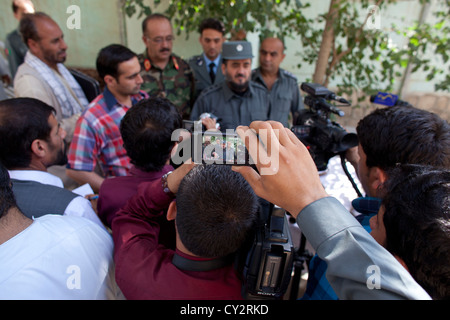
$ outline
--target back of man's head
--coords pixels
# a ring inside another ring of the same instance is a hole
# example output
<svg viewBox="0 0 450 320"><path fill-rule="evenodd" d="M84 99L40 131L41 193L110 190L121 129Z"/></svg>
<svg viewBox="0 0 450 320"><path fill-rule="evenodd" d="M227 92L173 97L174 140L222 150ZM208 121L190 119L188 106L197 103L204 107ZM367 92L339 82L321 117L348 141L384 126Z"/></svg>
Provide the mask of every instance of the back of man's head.
<svg viewBox="0 0 450 320"><path fill-rule="evenodd" d="M214 165L200 165L193 168L181 182L176 198L177 210L176 224L178 233L183 244L189 251L198 256L210 258L222 257L235 252L241 247L249 231L253 227L258 209L258 200L251 187L241 175L231 170L230 166Z"/></svg>
<svg viewBox="0 0 450 320"><path fill-rule="evenodd" d="M394 169L389 173L390 178L384 186L387 194L383 201L385 212L383 220L386 231L386 249L403 260L412 276L434 299L450 299L450 293L450 171L425 166L413 165L404 165Z"/></svg>
<svg viewBox="0 0 450 320"><path fill-rule="evenodd" d="M160 171L169 159L173 148L176 142L172 141L172 134L176 129L180 129L182 125L182 120L181 116L174 105L168 100L164 98L154 97L147 99L141 100L128 111L121 122L120 129L126 151L132 163L142 170L147 171Z"/></svg>
<svg viewBox="0 0 450 320"><path fill-rule="evenodd" d="M10 209L17 206L11 184L10 178L7 170L0 161L0 218L6 215Z"/></svg>
<svg viewBox="0 0 450 320"><path fill-rule="evenodd" d="M357 127L357 132L359 141L367 157L366 165L369 167L378 167L384 170L394 167L397 163L406 164L419 164L436 166L446 168L450 168L450 125L444 120L437 115L427 111L412 107L398 106L394 107L378 109L373 112L361 120Z"/></svg>
<svg viewBox="0 0 450 320"><path fill-rule="evenodd" d="M30 164L32 156L31 146L34 140L39 139L48 140L51 130L49 119L50 115L55 114L55 109L43 102L39 100L31 98L17 98L6 100L0 102L0 161L10 170L16 168L27 168Z"/></svg>
<svg viewBox="0 0 450 320"><path fill-rule="evenodd" d="M117 44L113 44L106 47L102 48L98 54L96 62L96 67L99 75L102 80L107 74L117 79L119 75L118 72L119 64L130 60L138 56L132 51L123 45Z"/></svg>

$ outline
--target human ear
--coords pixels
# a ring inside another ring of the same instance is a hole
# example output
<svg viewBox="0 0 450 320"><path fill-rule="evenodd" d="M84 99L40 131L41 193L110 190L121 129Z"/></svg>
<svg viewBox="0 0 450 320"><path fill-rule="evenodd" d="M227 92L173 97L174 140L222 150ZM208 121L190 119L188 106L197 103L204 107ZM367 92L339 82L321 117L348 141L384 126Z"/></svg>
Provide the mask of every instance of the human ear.
<svg viewBox="0 0 450 320"><path fill-rule="evenodd" d="M167 220L170 221L175 220L177 213L176 201L172 201L169 206L168 210L167 211Z"/></svg>

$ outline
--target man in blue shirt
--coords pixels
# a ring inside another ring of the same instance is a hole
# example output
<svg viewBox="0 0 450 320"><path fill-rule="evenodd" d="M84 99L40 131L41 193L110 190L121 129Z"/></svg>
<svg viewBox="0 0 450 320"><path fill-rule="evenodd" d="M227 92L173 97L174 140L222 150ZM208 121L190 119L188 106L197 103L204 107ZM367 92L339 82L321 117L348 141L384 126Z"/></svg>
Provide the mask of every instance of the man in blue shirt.
<svg viewBox="0 0 450 320"><path fill-rule="evenodd" d="M222 82L224 78L221 68L222 60L221 54L222 50L222 46L225 40L224 35L225 31L223 23L218 20L211 18L204 20L200 25L199 30L200 36L199 41L203 49L203 53L200 55L194 56L188 61L191 68L194 72L196 92L196 96L197 98L204 89L214 84Z"/></svg>

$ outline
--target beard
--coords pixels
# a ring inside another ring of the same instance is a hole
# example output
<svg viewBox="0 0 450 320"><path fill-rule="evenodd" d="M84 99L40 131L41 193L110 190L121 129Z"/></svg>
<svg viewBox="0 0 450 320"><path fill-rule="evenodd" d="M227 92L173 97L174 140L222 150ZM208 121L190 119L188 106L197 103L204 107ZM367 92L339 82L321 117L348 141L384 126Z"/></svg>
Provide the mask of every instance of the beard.
<svg viewBox="0 0 450 320"><path fill-rule="evenodd" d="M57 152L55 159L52 163L51 165L62 166L66 165L68 161L67 152L67 143L64 139L63 141L63 145L61 149ZM52 146L52 148L57 148L54 146Z"/></svg>
<svg viewBox="0 0 450 320"><path fill-rule="evenodd" d="M245 93L248 90L249 86L249 80L247 80L241 83L235 82L231 77L227 76L226 76L229 87L233 92L243 94L241 93ZM241 77L244 77L242 74ZM235 76L238 77L239 75Z"/></svg>
<svg viewBox="0 0 450 320"><path fill-rule="evenodd" d="M249 87L249 81L244 82L246 83L238 84L234 82L228 82L230 88L233 92L238 93L243 93L247 91Z"/></svg>

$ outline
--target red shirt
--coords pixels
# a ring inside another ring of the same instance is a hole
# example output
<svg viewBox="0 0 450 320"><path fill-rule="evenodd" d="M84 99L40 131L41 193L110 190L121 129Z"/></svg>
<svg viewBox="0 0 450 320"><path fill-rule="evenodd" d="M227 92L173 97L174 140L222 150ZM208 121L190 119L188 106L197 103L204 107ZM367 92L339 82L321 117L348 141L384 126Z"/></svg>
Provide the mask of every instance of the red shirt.
<svg viewBox="0 0 450 320"><path fill-rule="evenodd" d="M155 172L146 172L133 166L127 176L114 177L107 179L105 179L100 188L99 193L99 197L97 205L98 214L102 221L109 227L111 227L111 223L116 213L123 207L124 207L128 200L137 193L138 187L142 182L150 182L161 179L162 176L168 172L174 170L172 166L166 165L161 171Z"/></svg>
<svg viewBox="0 0 450 320"><path fill-rule="evenodd" d="M175 251L158 243L160 227L156 221L157 217L162 215L174 199L163 191L161 179L140 184L137 195L132 198L123 209L118 212L112 223L113 238L115 246L116 280L125 297L130 300L199 300L203 299L216 300L233 300L242 299L241 292L242 284L233 265L210 271L195 272L179 270L172 262ZM192 260L206 260L200 258L189 256L178 251L179 255Z"/></svg>

